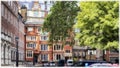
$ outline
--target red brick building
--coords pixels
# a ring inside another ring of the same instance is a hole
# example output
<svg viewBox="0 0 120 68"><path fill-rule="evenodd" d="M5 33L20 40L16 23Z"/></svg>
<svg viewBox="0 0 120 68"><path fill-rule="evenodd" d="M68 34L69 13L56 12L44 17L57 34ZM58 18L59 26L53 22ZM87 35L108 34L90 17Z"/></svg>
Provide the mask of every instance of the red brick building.
<svg viewBox="0 0 120 68"><path fill-rule="evenodd" d="M53 61L57 61L61 59L65 59L65 57L68 58L72 58L72 47L68 44L66 44L63 48L63 44L59 38L59 42L55 43L54 42L51 46L49 42L48 43L49 37L49 33L45 32L41 32L43 31L41 29L44 22L44 19L47 15L49 13L50 7L52 4L52 2L45 2L33 1L35 2L31 2L30 4L26 2L22 3L25 4L27 7L28 5L27 10L27 21L25 23L25 34L26 32L25 39L25 54L26 52L25 57L26 61L32 61L34 60L36 62L40 62ZM69 37L67 40L66 38L66 41L70 41Z"/></svg>
<svg viewBox="0 0 120 68"><path fill-rule="evenodd" d="M48 62L49 58L48 55L50 51L48 51L49 48L47 40L48 40L48 33L46 36L46 34L41 32L41 28L44 21L44 18L48 12L46 8L42 8L41 7L39 2L37 1L33 1L35 2L31 2L33 3L28 5L30 8L27 7L27 21L25 23L25 34L26 32L25 39L25 44L26 42L25 47L25 57L26 61L33 61L34 58L35 62L37 62L41 60L41 57L43 60L43 61L47 60ZM46 5L45 3L41 3L43 7L44 6L45 7ZM25 18L24 12L21 12L21 15L22 13ZM20 9L24 11L25 9L26 11L26 9L22 8L24 9ZM47 58L43 59L45 57Z"/></svg>

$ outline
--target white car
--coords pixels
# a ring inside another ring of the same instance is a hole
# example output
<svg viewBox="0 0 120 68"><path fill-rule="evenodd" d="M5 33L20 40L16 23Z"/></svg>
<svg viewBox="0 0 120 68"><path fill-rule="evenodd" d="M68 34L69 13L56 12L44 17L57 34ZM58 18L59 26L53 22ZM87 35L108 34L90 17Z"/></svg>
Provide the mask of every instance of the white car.
<svg viewBox="0 0 120 68"><path fill-rule="evenodd" d="M43 63L44 66L49 66L49 63Z"/></svg>
<svg viewBox="0 0 120 68"><path fill-rule="evenodd" d="M56 63L52 61L48 63L50 64L48 65L52 66L56 66Z"/></svg>
<svg viewBox="0 0 120 68"><path fill-rule="evenodd" d="M67 66L72 66L73 64L73 60L72 59L68 59L67 62Z"/></svg>

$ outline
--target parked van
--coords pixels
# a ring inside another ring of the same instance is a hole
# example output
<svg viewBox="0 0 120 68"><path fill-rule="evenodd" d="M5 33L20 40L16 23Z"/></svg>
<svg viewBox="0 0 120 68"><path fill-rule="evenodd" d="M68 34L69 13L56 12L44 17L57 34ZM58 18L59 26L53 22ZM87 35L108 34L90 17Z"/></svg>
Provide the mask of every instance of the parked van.
<svg viewBox="0 0 120 68"><path fill-rule="evenodd" d="M68 59L67 62L67 66L73 66L73 60L72 59Z"/></svg>

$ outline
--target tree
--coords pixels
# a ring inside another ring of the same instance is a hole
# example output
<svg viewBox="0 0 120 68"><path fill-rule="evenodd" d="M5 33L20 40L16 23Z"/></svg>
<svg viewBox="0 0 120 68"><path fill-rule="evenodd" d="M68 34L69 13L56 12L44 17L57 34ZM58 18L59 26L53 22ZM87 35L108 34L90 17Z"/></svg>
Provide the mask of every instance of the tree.
<svg viewBox="0 0 120 68"><path fill-rule="evenodd" d="M81 13L80 11L77 17L77 21L78 20L74 27L80 29L80 33L77 33L76 38L79 38L80 42L80 45L86 45L94 48L105 49L113 48L118 49L118 44L119 46L118 39L119 41L118 28L119 30L118 26L119 22L118 24L119 10L118 1L110 1L106 2L80 2Z"/></svg>
<svg viewBox="0 0 120 68"><path fill-rule="evenodd" d="M50 14L48 14L48 15L45 19L43 26L43 30L49 32L50 33L49 40L49 41L53 43L53 39L56 41L58 41L58 38L61 37L63 42L63 39L64 41L66 37L70 36L71 32L72 32L72 28L74 24L74 20L77 15L77 13L79 10L78 5L77 7L77 2L75 1L69 2L71 1L58 1L54 3L54 4L50 10Z"/></svg>

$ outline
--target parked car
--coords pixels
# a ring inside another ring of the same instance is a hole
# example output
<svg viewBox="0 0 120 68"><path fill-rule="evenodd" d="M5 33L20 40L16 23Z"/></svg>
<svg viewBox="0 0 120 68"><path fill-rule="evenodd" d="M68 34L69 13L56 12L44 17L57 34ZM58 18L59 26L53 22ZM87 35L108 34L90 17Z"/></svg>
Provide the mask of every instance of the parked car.
<svg viewBox="0 0 120 68"><path fill-rule="evenodd" d="M95 63L93 64L92 64L88 67L113 67L113 65L109 63Z"/></svg>
<svg viewBox="0 0 120 68"><path fill-rule="evenodd" d="M74 63L72 59L68 59L67 62L67 66L73 66L73 62Z"/></svg>
<svg viewBox="0 0 120 68"><path fill-rule="evenodd" d="M49 62L43 62L42 65L45 66L49 66Z"/></svg>
<svg viewBox="0 0 120 68"><path fill-rule="evenodd" d="M92 60L86 60L82 61L78 61L75 65L75 66L80 67L86 67L92 64L97 63L106 63L106 61L102 61Z"/></svg>
<svg viewBox="0 0 120 68"><path fill-rule="evenodd" d="M54 61L50 61L49 64L51 66L56 66L56 63Z"/></svg>
<svg viewBox="0 0 120 68"><path fill-rule="evenodd" d="M65 66L65 60L60 60L57 62L57 66Z"/></svg>

